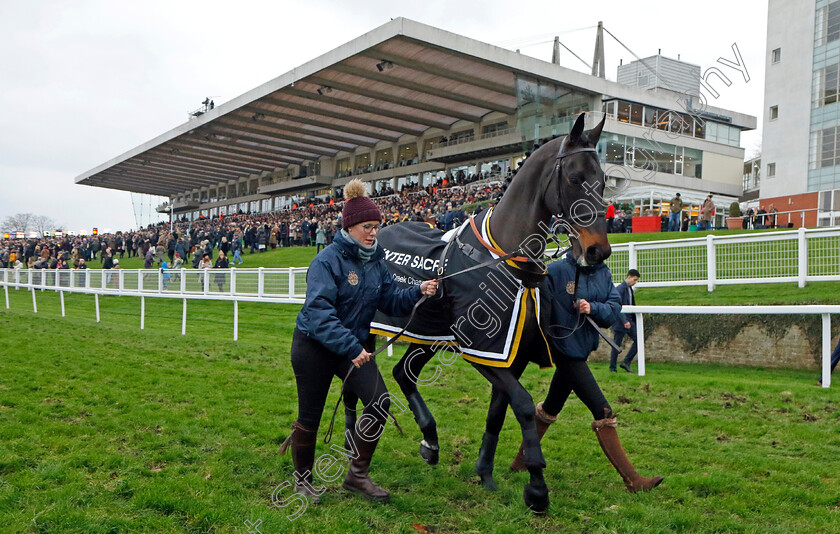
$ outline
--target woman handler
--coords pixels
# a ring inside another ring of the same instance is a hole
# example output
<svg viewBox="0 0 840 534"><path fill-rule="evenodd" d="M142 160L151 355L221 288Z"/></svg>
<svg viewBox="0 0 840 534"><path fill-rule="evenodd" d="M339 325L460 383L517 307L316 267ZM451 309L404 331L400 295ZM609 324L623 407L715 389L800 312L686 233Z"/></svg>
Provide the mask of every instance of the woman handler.
<svg viewBox="0 0 840 534"><path fill-rule="evenodd" d="M583 401L595 419L592 425L602 450L621 476L629 492L646 491L660 484L663 477L643 477L637 473L626 455L617 435L615 415L587 365L587 357L599 346L599 334L583 315L588 315L602 328L609 327L618 319L621 307L619 296L613 284L610 270L605 264L583 267L579 265L570 252L565 258L550 265L547 270L546 284L543 290L544 306L550 307L549 340L552 359L556 367L545 401L536 406L537 432L541 438L556 419L572 390ZM522 446L511 466L512 471L526 470L523 450Z"/></svg>
<svg viewBox="0 0 840 534"><path fill-rule="evenodd" d="M318 495L312 491L312 477L317 431L333 376L344 378L353 365L345 386L362 400L365 406L363 419L376 421L364 430L355 432L354 454L343 487L374 501L386 502L390 500L389 493L372 482L368 474L369 465L384 426L390 403L385 384L372 356L374 336L369 335L370 324L377 309L391 316L409 315L421 295L435 295L438 282L431 280L410 288L398 289L384 263L384 253L376 238L382 219L381 211L367 195L361 181L355 179L346 185L342 229L335 237L333 243L316 256L308 269L306 301L297 318L291 348L291 359L298 391L298 419L292 425L293 430L281 452L290 444L297 480L306 481L296 485L296 491L304 494L315 503L319 503Z"/></svg>

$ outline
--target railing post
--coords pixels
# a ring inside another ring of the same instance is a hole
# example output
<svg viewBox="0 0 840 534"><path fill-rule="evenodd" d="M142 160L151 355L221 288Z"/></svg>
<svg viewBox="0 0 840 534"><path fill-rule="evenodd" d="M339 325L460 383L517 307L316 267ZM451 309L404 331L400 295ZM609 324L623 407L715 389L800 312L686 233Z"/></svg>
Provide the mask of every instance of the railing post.
<svg viewBox="0 0 840 534"><path fill-rule="evenodd" d="M264 267L258 267L258 297L261 298L263 297L264 289Z"/></svg>
<svg viewBox="0 0 840 534"><path fill-rule="evenodd" d="M140 324L140 329L142 330L144 329L145 311L145 297L141 295L140 297L141 301L141 310L140 315L141 313Z"/></svg>
<svg viewBox="0 0 840 534"><path fill-rule="evenodd" d="M75 288L75 274L76 270L74 269L70 269L69 271L68 269L69 275L69 287L71 288Z"/></svg>
<svg viewBox="0 0 840 534"><path fill-rule="evenodd" d="M117 281L118 285L118 293L122 293L123 289L125 286L124 281L125 273L121 268L118 273Z"/></svg>
<svg viewBox="0 0 840 534"><path fill-rule="evenodd" d="M231 280L230 287L231 296L235 295L236 291L236 268L232 267L230 271L231 276ZM236 340L236 338L233 339Z"/></svg>
<svg viewBox="0 0 840 534"><path fill-rule="evenodd" d="M295 294L295 273L293 267L288 267L288 277L289 299L294 298Z"/></svg>
<svg viewBox="0 0 840 534"><path fill-rule="evenodd" d="M637 257L636 242L628 242L628 269L638 269L638 262Z"/></svg>
<svg viewBox="0 0 840 534"><path fill-rule="evenodd" d="M636 338L637 350L637 368L639 376L645 376L646 372L645 347L644 335L643 314L641 313L635 313L636 318L637 340Z"/></svg>
<svg viewBox="0 0 840 534"><path fill-rule="evenodd" d="M59 290L60 298L61 312L61 316L65 318L65 308L64 295L64 291Z"/></svg>
<svg viewBox="0 0 840 534"><path fill-rule="evenodd" d="M158 293L162 293L163 289L163 272L162 268L158 268L157 273L157 282L158 280L157 287Z"/></svg>
<svg viewBox="0 0 840 534"><path fill-rule="evenodd" d="M99 293L95 293L95 304L96 322L99 323L100 321L99 297Z"/></svg>
<svg viewBox="0 0 840 534"><path fill-rule="evenodd" d="M100 268L101 287L102 291L107 289L107 284L110 272L109 271L111 270L101 269Z"/></svg>
<svg viewBox="0 0 840 534"><path fill-rule="evenodd" d="M33 313L37 313L37 311L36 292L34 287L32 287L31 290L32 294L33 308Z"/></svg>
<svg viewBox="0 0 840 534"><path fill-rule="evenodd" d="M831 383L831 370L830 366L831 346L831 324L830 315L826 313L822 315L822 388L829 388Z"/></svg>
<svg viewBox="0 0 840 534"><path fill-rule="evenodd" d="M180 288L180 292L182 295L186 294L186 268L181 267Z"/></svg>
<svg viewBox="0 0 840 534"><path fill-rule="evenodd" d="M88 290L90 289L90 282L92 274L89 270L87 270L85 278L85 289Z"/></svg>
<svg viewBox="0 0 840 534"><path fill-rule="evenodd" d="M709 292L713 292L715 288L716 276L716 251L714 241L714 237L711 233L706 236L707 244L707 288Z"/></svg>
<svg viewBox="0 0 840 534"><path fill-rule="evenodd" d="M808 268L808 245L804 226L797 229L798 235L798 287L803 289L806 285L806 283Z"/></svg>
<svg viewBox="0 0 840 534"><path fill-rule="evenodd" d="M203 275L203 293L205 294L209 294L210 280L209 275L210 269L202 269Z"/></svg>
<svg viewBox="0 0 840 534"><path fill-rule="evenodd" d="M137 284L139 294L140 293L142 293L144 289L143 281L144 279L144 273L142 269L137 270L138 277Z"/></svg>
<svg viewBox="0 0 840 534"><path fill-rule="evenodd" d="M9 273L8 269L4 269L3 274L4 285L5 299L6 309L10 309L9 301L8 286L8 273Z"/></svg>
<svg viewBox="0 0 840 534"><path fill-rule="evenodd" d="M15 277L15 283L16 285L15 290L19 290L21 288L17 287L20 285L20 270L16 270L14 271Z"/></svg>
<svg viewBox="0 0 840 534"><path fill-rule="evenodd" d="M233 334L233 340L236 341L238 340L238 317L239 313L238 308L238 301L234 299L234 311Z"/></svg>
<svg viewBox="0 0 840 534"><path fill-rule="evenodd" d="M186 335L187 308L187 300L185 297L183 300L182 327L182 335ZM206 275L205 278L207 278Z"/></svg>

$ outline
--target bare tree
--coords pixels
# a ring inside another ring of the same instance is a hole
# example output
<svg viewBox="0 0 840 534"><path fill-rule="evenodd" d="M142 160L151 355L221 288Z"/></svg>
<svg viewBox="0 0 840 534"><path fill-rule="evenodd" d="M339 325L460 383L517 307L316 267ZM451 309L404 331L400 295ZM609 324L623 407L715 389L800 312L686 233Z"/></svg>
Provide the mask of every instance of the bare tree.
<svg viewBox="0 0 840 534"><path fill-rule="evenodd" d="M52 232L56 229L56 225L55 221L51 218L43 215L37 215L32 217L31 225L34 230L42 234L46 231Z"/></svg>
<svg viewBox="0 0 840 534"><path fill-rule="evenodd" d="M3 226L5 230L13 232L26 232L33 227L34 215L30 213L19 213L5 218L3 222Z"/></svg>

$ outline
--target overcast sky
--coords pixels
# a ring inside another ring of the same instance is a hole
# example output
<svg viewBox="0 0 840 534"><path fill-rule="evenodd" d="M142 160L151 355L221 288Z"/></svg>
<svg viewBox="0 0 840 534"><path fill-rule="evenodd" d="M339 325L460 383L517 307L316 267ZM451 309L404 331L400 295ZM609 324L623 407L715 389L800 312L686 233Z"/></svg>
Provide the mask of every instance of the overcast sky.
<svg viewBox="0 0 840 534"><path fill-rule="evenodd" d="M722 56L732 60L732 43L737 43L750 77L749 83L730 69L732 84L711 104L759 117L759 131L741 136L748 155L760 144L767 10L767 0L646 1L463 1L237 1L77 1L1 0L0 11L0 220L19 211L50 216L69 230L100 228L127 229L136 227L132 194L74 184L74 177L186 121L188 114L208 95L219 105L396 17L404 17L549 61L553 35L591 64L598 20L639 57L661 54L709 68ZM633 56L607 35L605 43L608 79L615 79L618 60L631 61ZM565 50L561 50L561 65L585 71L586 67ZM148 199L141 209L149 211Z"/></svg>

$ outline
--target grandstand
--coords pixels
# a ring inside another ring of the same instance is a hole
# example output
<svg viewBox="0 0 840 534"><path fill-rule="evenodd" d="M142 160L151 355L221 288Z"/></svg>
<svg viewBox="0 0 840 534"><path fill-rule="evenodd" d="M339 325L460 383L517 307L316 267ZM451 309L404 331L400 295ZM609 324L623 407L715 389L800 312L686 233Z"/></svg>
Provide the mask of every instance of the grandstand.
<svg viewBox="0 0 840 534"><path fill-rule="evenodd" d="M679 190L694 208L710 192L715 193L718 227L741 191L744 151L739 145L740 131L755 129L756 117L707 105L701 112L666 88L649 91L569 69L399 17L228 102L220 104L193 119L77 177L79 184L164 196L170 199L158 211L191 221L242 213L269 213L288 208L339 199L343 185L357 176L374 192L424 188L472 175L508 177L537 139L567 133L572 120L580 111L589 111L588 126L608 115L599 151L609 179L608 197L633 205L631 211L663 205Z"/></svg>

